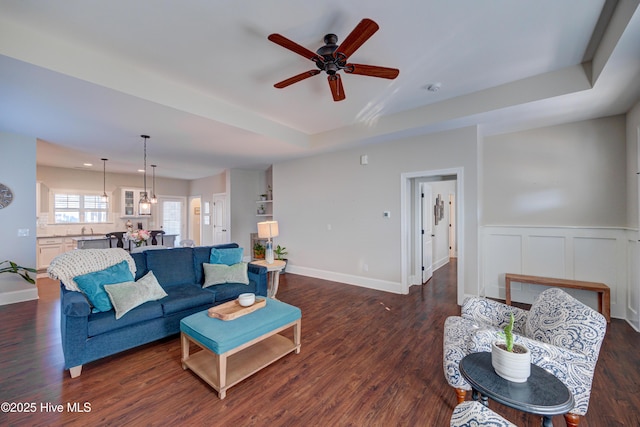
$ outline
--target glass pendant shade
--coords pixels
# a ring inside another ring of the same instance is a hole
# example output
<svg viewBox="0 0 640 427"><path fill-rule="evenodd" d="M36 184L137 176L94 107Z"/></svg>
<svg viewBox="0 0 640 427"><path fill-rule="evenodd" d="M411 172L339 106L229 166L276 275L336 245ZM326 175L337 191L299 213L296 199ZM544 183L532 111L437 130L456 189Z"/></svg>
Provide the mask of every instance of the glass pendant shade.
<svg viewBox="0 0 640 427"><path fill-rule="evenodd" d="M151 203L150 199L149 199L146 191L141 193L141 195L139 203L139 215L151 215Z"/></svg>

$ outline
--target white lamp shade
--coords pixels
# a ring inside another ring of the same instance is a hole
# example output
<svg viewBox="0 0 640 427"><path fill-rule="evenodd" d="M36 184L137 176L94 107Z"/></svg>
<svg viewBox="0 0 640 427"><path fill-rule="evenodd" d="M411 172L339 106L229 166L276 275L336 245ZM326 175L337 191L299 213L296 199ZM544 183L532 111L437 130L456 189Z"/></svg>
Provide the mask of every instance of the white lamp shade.
<svg viewBox="0 0 640 427"><path fill-rule="evenodd" d="M270 238L275 237L279 235L278 225L278 221L266 221L257 223L258 229L258 238Z"/></svg>

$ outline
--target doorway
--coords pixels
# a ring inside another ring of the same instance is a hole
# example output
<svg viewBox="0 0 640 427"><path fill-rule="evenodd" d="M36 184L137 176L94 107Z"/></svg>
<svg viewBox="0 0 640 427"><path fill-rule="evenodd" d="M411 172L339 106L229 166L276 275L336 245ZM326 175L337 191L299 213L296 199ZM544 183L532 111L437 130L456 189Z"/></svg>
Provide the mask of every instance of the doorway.
<svg viewBox="0 0 640 427"><path fill-rule="evenodd" d="M166 197L160 196L158 204L159 208L159 220L161 227L167 235L175 235L174 245L178 246L181 239L184 238L186 230L186 211L185 207L186 203L186 198L182 197Z"/></svg>
<svg viewBox="0 0 640 427"><path fill-rule="evenodd" d="M228 243L230 242L230 227L228 219L229 217L229 206L226 193L218 193L213 195L213 223L214 245Z"/></svg>
<svg viewBox="0 0 640 427"><path fill-rule="evenodd" d="M450 180L454 182L455 194L453 194L455 205L453 221L458 227L455 234L455 246L457 250L457 292L459 296L464 294L464 228L459 226L462 222L461 216L464 211L464 183L463 168L451 168L438 170L413 172L401 174L401 293L408 293L410 286L421 284L422 272L420 271L422 266L422 247L421 221L420 217L422 209L417 209L421 204L414 195L420 193L415 189L420 187L419 182ZM448 220L442 222L448 226L444 229L446 236L443 240L447 243L446 257L449 253L448 248L449 224ZM442 195L443 200L448 200L451 196L447 193Z"/></svg>

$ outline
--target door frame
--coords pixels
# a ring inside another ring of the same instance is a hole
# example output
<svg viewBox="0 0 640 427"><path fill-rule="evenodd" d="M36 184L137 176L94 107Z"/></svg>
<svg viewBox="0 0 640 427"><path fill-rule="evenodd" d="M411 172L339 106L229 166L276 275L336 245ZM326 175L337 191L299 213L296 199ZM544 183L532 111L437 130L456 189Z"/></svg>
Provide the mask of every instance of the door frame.
<svg viewBox="0 0 640 427"><path fill-rule="evenodd" d="M462 216L464 209L464 167L401 173L401 221L400 225L401 231L401 293L408 294L410 285L410 274L412 263L411 248L414 238L414 234L411 225L414 214L413 203L412 182L418 178L431 178L445 175L456 177L456 212L458 260L457 265L457 296L464 295L465 237Z"/></svg>

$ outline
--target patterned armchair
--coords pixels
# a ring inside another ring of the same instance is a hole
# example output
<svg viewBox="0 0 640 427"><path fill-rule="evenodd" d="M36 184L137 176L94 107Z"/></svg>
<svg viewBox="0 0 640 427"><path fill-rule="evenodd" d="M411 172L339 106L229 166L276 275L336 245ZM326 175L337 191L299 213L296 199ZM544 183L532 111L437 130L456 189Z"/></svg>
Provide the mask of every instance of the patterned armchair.
<svg viewBox="0 0 640 427"><path fill-rule="evenodd" d="M490 426L493 427L517 427L516 425L503 418L480 403L475 401L466 401L457 405L453 412L450 422L450 427Z"/></svg>
<svg viewBox="0 0 640 427"><path fill-rule="evenodd" d="M590 308L560 289L552 288L544 291L535 300L529 311L506 305L489 299L476 297L467 298L463 304L461 317L454 316L446 319L444 329L443 368L445 376L449 384L456 389L459 404L465 400L466 391L471 390L470 386L464 379L459 370L459 363L466 354L491 350L491 343L497 339L496 333L509 322L509 312L514 314L514 342L527 346L531 353L532 363L543 368L554 375L566 385L574 396L575 406L565 417L568 426L577 426L581 417L587 412L594 372L600 349L606 330L606 320L601 314Z"/></svg>

